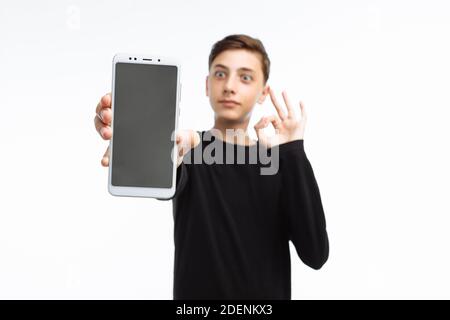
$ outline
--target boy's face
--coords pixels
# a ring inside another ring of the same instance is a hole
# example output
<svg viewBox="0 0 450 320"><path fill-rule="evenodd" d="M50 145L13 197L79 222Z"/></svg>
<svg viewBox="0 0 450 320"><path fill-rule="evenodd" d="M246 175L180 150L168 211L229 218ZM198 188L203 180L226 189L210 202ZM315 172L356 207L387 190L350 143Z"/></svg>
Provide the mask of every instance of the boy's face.
<svg viewBox="0 0 450 320"><path fill-rule="evenodd" d="M233 49L224 51L217 56L212 63L209 73L206 79L206 94L215 113L215 118L221 118L226 121L239 122L249 121L255 103L262 104L269 92L268 87L264 85L264 77L262 69L262 64L259 53L254 53L244 49ZM232 100L237 102L237 104L228 105L221 102L223 100Z"/></svg>

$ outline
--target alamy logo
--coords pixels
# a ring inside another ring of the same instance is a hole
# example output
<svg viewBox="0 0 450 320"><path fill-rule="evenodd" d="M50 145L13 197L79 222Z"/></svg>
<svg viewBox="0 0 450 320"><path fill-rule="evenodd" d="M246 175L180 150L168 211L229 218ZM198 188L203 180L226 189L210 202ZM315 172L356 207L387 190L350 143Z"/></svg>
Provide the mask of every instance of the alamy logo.
<svg viewBox="0 0 450 320"><path fill-rule="evenodd" d="M224 141L234 141L237 137L237 144L242 146L245 142L245 132L241 129L227 129L225 134L228 139L224 139L223 135L219 129L212 129L205 132L202 139L200 140L200 144L184 155L183 162L187 164L205 164L209 165L216 164L224 165L235 164L235 159L237 164L247 164L245 155L246 151L244 147L240 147L236 148L237 152L236 157L234 156L235 152L235 145L232 143L224 143ZM248 164L257 164L258 162L263 165L260 169L260 175L273 175L277 173L279 169L279 145L276 143L269 148L260 144L254 145L248 148ZM203 141L209 142L204 149L202 145ZM224 149L225 147L225 164L224 161ZM176 135L172 134L172 141ZM174 154L172 150L172 155Z"/></svg>

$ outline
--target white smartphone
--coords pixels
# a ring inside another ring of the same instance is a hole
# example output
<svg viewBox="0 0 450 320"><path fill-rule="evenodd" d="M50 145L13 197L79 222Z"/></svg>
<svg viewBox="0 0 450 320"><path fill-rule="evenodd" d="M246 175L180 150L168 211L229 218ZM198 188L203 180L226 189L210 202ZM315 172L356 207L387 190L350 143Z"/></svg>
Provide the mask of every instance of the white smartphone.
<svg viewBox="0 0 450 320"><path fill-rule="evenodd" d="M111 125L113 134L110 143L110 158L109 167L108 190L111 195L160 198L170 198L174 195L176 187L176 156L178 152L175 137L178 128L179 104L181 96L180 65L174 58L158 56L147 54L130 54L125 53L115 55L113 59L112 84L112 120Z"/></svg>

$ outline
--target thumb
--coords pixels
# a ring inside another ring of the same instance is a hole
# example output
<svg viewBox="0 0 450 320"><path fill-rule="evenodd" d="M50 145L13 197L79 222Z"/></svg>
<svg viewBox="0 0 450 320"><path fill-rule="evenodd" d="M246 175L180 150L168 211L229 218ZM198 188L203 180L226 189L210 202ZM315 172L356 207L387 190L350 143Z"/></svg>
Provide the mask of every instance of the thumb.
<svg viewBox="0 0 450 320"><path fill-rule="evenodd" d="M179 157L183 156L183 146L184 140L182 135L181 134L177 134L176 138L176 142L178 149L178 155Z"/></svg>
<svg viewBox="0 0 450 320"><path fill-rule="evenodd" d="M266 135L263 130L263 129L267 127L269 122L267 118L268 117L263 117L255 124L254 128L259 141L263 144L265 144L267 143L267 139Z"/></svg>
<svg viewBox="0 0 450 320"><path fill-rule="evenodd" d="M106 167L109 166L109 159L110 147L108 146L105 152L101 161L101 164Z"/></svg>

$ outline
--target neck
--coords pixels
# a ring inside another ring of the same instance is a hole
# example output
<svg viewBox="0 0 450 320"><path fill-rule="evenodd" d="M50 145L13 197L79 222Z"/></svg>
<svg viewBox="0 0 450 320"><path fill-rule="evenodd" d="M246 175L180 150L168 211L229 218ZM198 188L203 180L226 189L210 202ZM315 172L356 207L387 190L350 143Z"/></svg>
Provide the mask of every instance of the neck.
<svg viewBox="0 0 450 320"><path fill-rule="evenodd" d="M220 139L226 142L235 144L236 143L238 144L251 145L255 143L249 136L247 131L249 120L246 120L242 122L230 121L229 120L216 118L214 125L212 129L219 131L221 135ZM227 135L227 130L229 131Z"/></svg>

